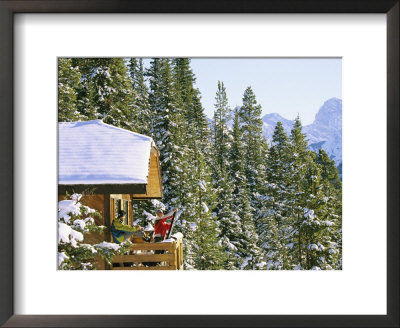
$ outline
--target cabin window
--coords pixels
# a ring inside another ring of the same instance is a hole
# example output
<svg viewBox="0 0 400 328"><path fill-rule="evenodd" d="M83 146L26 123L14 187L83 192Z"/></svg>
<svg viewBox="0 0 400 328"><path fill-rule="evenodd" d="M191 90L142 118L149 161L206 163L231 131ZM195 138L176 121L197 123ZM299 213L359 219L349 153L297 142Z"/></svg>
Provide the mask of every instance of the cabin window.
<svg viewBox="0 0 400 328"><path fill-rule="evenodd" d="M118 217L118 213L121 209L121 200L119 199L114 199L114 217Z"/></svg>

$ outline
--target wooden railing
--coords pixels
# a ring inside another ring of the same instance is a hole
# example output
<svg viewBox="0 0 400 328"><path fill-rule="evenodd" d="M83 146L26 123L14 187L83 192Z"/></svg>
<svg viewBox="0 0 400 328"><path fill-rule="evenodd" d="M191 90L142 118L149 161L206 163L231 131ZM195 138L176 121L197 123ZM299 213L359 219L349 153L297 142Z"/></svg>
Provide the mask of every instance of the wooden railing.
<svg viewBox="0 0 400 328"><path fill-rule="evenodd" d="M131 247L129 254L116 256L113 259L112 270L178 270L182 268L183 264L183 259L182 236L180 233L177 238L170 241L165 241L156 243L152 242L148 243L134 243ZM157 251L164 251L163 254L155 254Z"/></svg>

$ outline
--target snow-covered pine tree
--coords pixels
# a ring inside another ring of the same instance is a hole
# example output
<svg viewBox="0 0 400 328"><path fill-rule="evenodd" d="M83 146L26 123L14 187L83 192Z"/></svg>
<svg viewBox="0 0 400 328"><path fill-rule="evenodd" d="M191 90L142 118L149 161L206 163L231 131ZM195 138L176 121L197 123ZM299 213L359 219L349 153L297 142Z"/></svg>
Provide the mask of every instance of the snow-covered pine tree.
<svg viewBox="0 0 400 328"><path fill-rule="evenodd" d="M325 204L325 212L323 215L324 224L328 226L327 231L327 237L325 237L327 246L324 253L325 262L321 264L323 268L327 266L334 269L342 269L342 184L339 176L339 172L334 161L330 159L328 155L324 150L320 149L317 156L316 161L321 171L321 186L323 197L323 201Z"/></svg>
<svg viewBox="0 0 400 328"><path fill-rule="evenodd" d="M241 233L239 217L233 210L233 181L228 173L230 164L229 156L232 139L232 133L228 126L228 122L232 119L225 87L223 82L218 81L218 85L215 100L215 108L212 127L213 131L212 139L213 145L212 166L213 170L213 183L216 190L216 204L213 215L218 219L221 230L220 243L227 255L227 259L224 266L225 269L237 269L240 267L236 244L238 243Z"/></svg>
<svg viewBox="0 0 400 328"><path fill-rule="evenodd" d="M78 92L79 107L82 117L89 119L101 119L106 123L133 131L137 131L138 123L138 111L134 101L136 95L132 87L129 79L126 65L123 58L76 58L72 60L80 69L82 76L82 89Z"/></svg>
<svg viewBox="0 0 400 328"><path fill-rule="evenodd" d="M251 87L247 87L244 93L242 101L242 105L239 109L239 118L242 140L244 144L245 174L248 186L248 191L252 207L252 214L255 225L262 217L263 196L265 192L266 179L265 174L265 163L268 151L267 142L262 133L261 107L257 102L256 97Z"/></svg>
<svg viewBox="0 0 400 328"><path fill-rule="evenodd" d="M303 217L300 216L299 229L304 247L304 259L301 263L303 269L325 269L329 267L326 261L325 251L330 238L327 229L330 226L324 218L328 213L326 211L326 204L321 187L321 170L315 162L316 153L311 152L312 160L304 163L305 167L305 173L301 182L304 195L302 202L303 212Z"/></svg>
<svg viewBox="0 0 400 328"><path fill-rule="evenodd" d="M93 78L98 91L98 97L95 98L99 113L104 122L109 124L133 131L138 131L138 109L134 100L136 96L129 80L127 69L123 58L113 58L111 59L101 59L100 65L95 71Z"/></svg>
<svg viewBox="0 0 400 328"><path fill-rule="evenodd" d="M80 84L81 75L78 68L72 66L72 60L67 58L59 58L58 61L58 122L74 121L78 120L80 116L78 111L77 104L78 91Z"/></svg>
<svg viewBox="0 0 400 328"><path fill-rule="evenodd" d="M173 83L173 78L171 70L171 63L170 59L154 58L150 64L150 68L146 71L149 77L150 89L149 99L150 107L153 117L153 125L151 133L160 151L160 157L163 180L163 185L164 191L163 202L170 208L176 207L182 208L181 200L182 196L182 186L184 182L184 164L183 159L185 155L184 146L184 141L183 114L181 108L178 107L176 101L176 92Z"/></svg>
<svg viewBox="0 0 400 328"><path fill-rule="evenodd" d="M185 119L182 131L184 135L184 143L181 148L184 150L183 159L182 177L184 178L181 188L182 192L180 198L184 210L181 221L177 228L181 230L185 237L184 251L186 256L186 265L201 269L220 269L225 258L218 241L219 229L216 220L212 215L212 209L214 205L214 195L208 159L209 160L211 151L210 130L200 99L200 92L194 88L195 77L190 67L190 60L186 58L175 58L173 62L173 68L174 84L176 92L177 107L181 109Z"/></svg>
<svg viewBox="0 0 400 328"><path fill-rule="evenodd" d="M233 201L234 210L238 217L235 221L240 221L240 237L236 245L240 259L240 269L256 269L264 267L262 251L257 245L259 241L255 228L253 213L254 213L251 203L245 170L245 144L243 140L242 132L239 121L239 111L236 107L234 114L233 127L233 137L230 155L230 174L234 182Z"/></svg>
<svg viewBox="0 0 400 328"><path fill-rule="evenodd" d="M260 237L262 247L268 262L268 269L290 269L290 260L287 255L287 249L293 245L289 238L291 230L290 221L287 216L289 196L289 160L290 154L289 141L281 122L278 122L275 128L269 153L266 163L266 174L267 180L266 189L266 193L263 198L264 200L261 207L261 215L257 226Z"/></svg>
<svg viewBox="0 0 400 328"><path fill-rule="evenodd" d="M215 103L214 105L215 109L213 119L213 141L215 154L216 170L219 170L219 172L226 170L229 165L228 157L230 146L232 139L231 132L228 126L228 122L232 120L230 107L228 105L228 100L225 87L223 82L218 81L218 87L215 98Z"/></svg>
<svg viewBox="0 0 400 328"><path fill-rule="evenodd" d="M143 59L130 58L128 66L130 77L135 96L135 104L137 108L138 112L138 132L145 135L150 135L152 124L152 117L150 109L148 90L147 86L145 82L143 63Z"/></svg>
<svg viewBox="0 0 400 328"><path fill-rule="evenodd" d="M261 117L261 107L257 102L256 97L251 87L247 87L244 93L242 101L243 102L238 111L240 125L242 140L244 144L245 173L252 203L253 206L257 206L258 198L259 194L264 191L265 179L265 168L264 166L267 155L267 143L262 133L262 129L263 123Z"/></svg>
<svg viewBox="0 0 400 328"><path fill-rule="evenodd" d="M77 89L77 101L76 105L80 116L79 119L84 121L97 119L97 109L93 100L96 91L92 87L92 82L91 80L94 62L92 58L71 58L72 66L77 68L81 74L81 78L80 83Z"/></svg>
<svg viewBox="0 0 400 328"><path fill-rule="evenodd" d="M319 223L320 218L317 212L319 204L315 195L318 189L318 183L320 176L317 168L314 164L316 154L308 149L308 143L303 133L300 118L296 117L290 136L290 165L289 169L290 183L288 189L290 193L289 199L290 205L288 212L293 228L293 232L291 233L293 248L289 249L292 260L292 267L298 269L311 269L310 264L310 251L316 250L314 244L311 240L317 241L313 236L317 234L316 228Z"/></svg>
<svg viewBox="0 0 400 328"><path fill-rule="evenodd" d="M113 256L122 254L129 250L130 246L129 242L119 244L104 242L94 245L84 243L84 235L93 232L101 232L105 227L96 225L94 218L101 215L94 210L84 205L80 202L82 194L74 194L58 203L58 268L61 270L91 270L95 269L93 265L96 256L105 259L110 263Z"/></svg>

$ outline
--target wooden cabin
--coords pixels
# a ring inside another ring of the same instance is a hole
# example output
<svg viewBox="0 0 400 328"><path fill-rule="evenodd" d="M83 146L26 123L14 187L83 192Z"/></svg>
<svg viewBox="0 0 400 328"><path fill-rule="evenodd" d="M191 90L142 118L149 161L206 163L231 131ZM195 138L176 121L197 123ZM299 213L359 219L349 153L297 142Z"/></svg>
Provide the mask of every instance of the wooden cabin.
<svg viewBox="0 0 400 328"><path fill-rule="evenodd" d="M83 194L81 203L95 209L101 214L101 218L96 218L96 224L107 226L106 232L100 233L93 233L85 236L85 243L96 244L104 241L113 242L110 231L110 227L119 210L125 210L127 214L125 224L132 225L137 218L132 211L132 202L149 199L162 199L162 184L159 153L152 138L120 128L106 124L100 120L81 122L59 122L59 142L58 161L59 165L58 174L58 200L62 200L68 194L79 193ZM145 246L134 245L132 251L143 255L145 250L154 249L168 249L163 259L169 269L179 269L182 264L181 250L182 246L182 238L171 241L171 246L159 245L169 243L149 243ZM97 259L95 265L97 269L113 269L103 260ZM123 258L119 257L117 263L128 263ZM147 252L144 261L152 261ZM154 261L161 260L157 257ZM140 251L141 247L146 249Z"/></svg>

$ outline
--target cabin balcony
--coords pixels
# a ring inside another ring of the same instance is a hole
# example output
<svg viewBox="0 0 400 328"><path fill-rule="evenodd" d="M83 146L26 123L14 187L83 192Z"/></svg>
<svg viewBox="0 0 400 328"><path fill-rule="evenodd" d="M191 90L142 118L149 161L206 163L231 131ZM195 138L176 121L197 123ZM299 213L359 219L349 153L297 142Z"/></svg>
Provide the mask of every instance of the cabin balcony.
<svg viewBox="0 0 400 328"><path fill-rule="evenodd" d="M136 243L132 245L129 253L124 255L115 256L112 263L111 270L178 270L183 269L183 250L182 243L183 235L180 233L176 233L169 239L157 243L153 242L145 243L146 242Z"/></svg>

